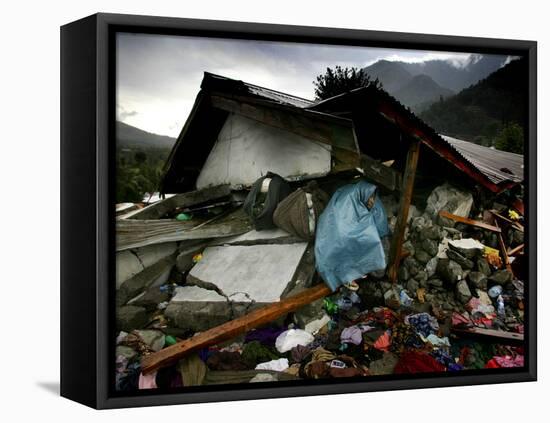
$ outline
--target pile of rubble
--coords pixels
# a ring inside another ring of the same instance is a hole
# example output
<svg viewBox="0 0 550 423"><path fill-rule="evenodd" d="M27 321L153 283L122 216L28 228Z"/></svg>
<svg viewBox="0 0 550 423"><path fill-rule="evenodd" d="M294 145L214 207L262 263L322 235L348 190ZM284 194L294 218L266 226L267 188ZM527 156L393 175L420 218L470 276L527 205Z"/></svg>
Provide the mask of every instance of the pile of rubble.
<svg viewBox="0 0 550 423"><path fill-rule="evenodd" d="M117 295L116 386L119 391L228 383L264 382L303 379L350 377L426 372L453 372L474 369L523 366L523 294L522 269L523 228L520 214L508 205L493 203L488 208L475 203L472 195L445 184L434 189L423 205L411 206L396 282L389 280L385 269L380 269L338 288L332 293L224 342L199 349L154 372L142 372L142 359L221 324L249 314L267 305L284 301L322 282L315 263L314 241L307 241L280 229L255 230L241 225L238 232L223 237L166 242L122 250L117 253ZM398 205L393 195L380 195L391 234L397 221ZM383 237L381 242L388 264L390 245L389 237Z"/></svg>

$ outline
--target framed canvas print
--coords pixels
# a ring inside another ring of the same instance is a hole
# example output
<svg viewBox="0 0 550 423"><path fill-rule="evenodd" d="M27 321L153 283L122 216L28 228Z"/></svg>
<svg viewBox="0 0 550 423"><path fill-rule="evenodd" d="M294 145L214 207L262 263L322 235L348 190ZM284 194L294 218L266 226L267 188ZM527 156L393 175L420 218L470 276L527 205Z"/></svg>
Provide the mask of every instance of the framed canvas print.
<svg viewBox="0 0 550 423"><path fill-rule="evenodd" d="M61 395L95 408L106 408L526 381L536 380L536 42L123 15L97 14L61 27L61 152L62 158Z"/></svg>

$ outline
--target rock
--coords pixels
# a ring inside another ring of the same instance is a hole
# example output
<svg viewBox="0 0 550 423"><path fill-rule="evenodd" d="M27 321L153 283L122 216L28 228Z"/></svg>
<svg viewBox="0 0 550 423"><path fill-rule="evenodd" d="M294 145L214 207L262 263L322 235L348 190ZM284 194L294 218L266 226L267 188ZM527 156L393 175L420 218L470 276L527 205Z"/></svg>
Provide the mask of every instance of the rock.
<svg viewBox="0 0 550 423"><path fill-rule="evenodd" d="M449 249L453 250L457 252L466 258L470 259L474 259L481 256L483 252L484 246L478 241L469 237L464 239L454 240L450 240L448 243Z"/></svg>
<svg viewBox="0 0 550 423"><path fill-rule="evenodd" d="M398 277L399 281L404 282L406 282L410 277L409 271L408 270L406 266L400 266L398 270Z"/></svg>
<svg viewBox="0 0 550 423"><path fill-rule="evenodd" d="M460 265L454 261L449 259L440 259L438 262L436 273L446 282L452 285L454 285L463 278L463 271Z"/></svg>
<svg viewBox="0 0 550 423"><path fill-rule="evenodd" d="M456 288L456 296L459 301L463 304L465 304L469 301L472 296L471 292L466 281L462 280L457 283Z"/></svg>
<svg viewBox="0 0 550 423"><path fill-rule="evenodd" d="M415 249L411 241L409 240L408 240L404 243L403 244L403 251L408 251L410 255L410 257L413 257L415 253Z"/></svg>
<svg viewBox="0 0 550 423"><path fill-rule="evenodd" d="M410 224L410 228L414 231L416 232L420 232L424 229L423 228L427 226L427 221L424 217L420 216L419 217L413 218Z"/></svg>
<svg viewBox="0 0 550 423"><path fill-rule="evenodd" d="M463 269L473 269L474 265L474 262L455 251L449 248L446 252L448 258L454 261L460 265Z"/></svg>
<svg viewBox="0 0 550 423"><path fill-rule="evenodd" d="M118 308L116 314L117 329L129 332L136 329L141 329L147 324L149 319L145 308L137 306L130 305L126 305Z"/></svg>
<svg viewBox="0 0 550 423"><path fill-rule="evenodd" d="M484 273L476 271L471 271L468 275L468 279L473 286L477 289L486 290L487 288L487 277Z"/></svg>
<svg viewBox="0 0 550 423"><path fill-rule="evenodd" d="M438 225L433 225L431 226L425 227L420 233L420 239L425 240L429 239L430 240L439 241L442 237L442 231Z"/></svg>
<svg viewBox="0 0 550 423"><path fill-rule="evenodd" d="M158 330L138 330L137 332L144 342L156 352L160 350L164 347L165 341L165 337L164 333Z"/></svg>
<svg viewBox="0 0 550 423"><path fill-rule="evenodd" d="M475 269L480 272L484 274L486 276L490 276L491 274L491 269L489 264L487 260L483 257L479 257L476 261L476 264Z"/></svg>
<svg viewBox="0 0 550 423"><path fill-rule="evenodd" d="M423 250L429 254L432 258L438 254L438 242L435 241L431 239L426 239L422 241L421 245Z"/></svg>
<svg viewBox="0 0 550 423"><path fill-rule="evenodd" d="M407 289L412 296L416 296L417 289L419 288L419 284L416 280L412 279L411 279L407 282L406 287Z"/></svg>
<svg viewBox="0 0 550 423"><path fill-rule="evenodd" d="M419 282L426 281L427 281L428 277L428 273L422 270L415 275L414 279Z"/></svg>
<svg viewBox="0 0 550 423"><path fill-rule="evenodd" d="M400 306L400 302L399 295L395 289L390 289L384 293L384 300L387 307L394 309L398 309Z"/></svg>
<svg viewBox="0 0 550 423"><path fill-rule="evenodd" d="M410 276L414 277L419 271L420 267L416 260L413 257L409 256L404 259L403 263L407 268L409 272Z"/></svg>
<svg viewBox="0 0 550 423"><path fill-rule="evenodd" d="M427 264L432 257L426 252L424 250L418 249L415 253L415 257L418 261L424 265Z"/></svg>
<svg viewBox="0 0 550 423"><path fill-rule="evenodd" d="M457 229L449 227L443 227L442 232L442 237L443 239L448 238L452 240L458 240L462 239L462 232Z"/></svg>
<svg viewBox="0 0 550 423"><path fill-rule="evenodd" d="M429 279L427 282L427 283L429 286L438 287L442 287L443 285L443 281L439 279Z"/></svg>
<svg viewBox="0 0 550 423"><path fill-rule="evenodd" d="M385 281L381 282L380 283L380 287L383 291L384 292L388 291L388 290L392 289L393 286L391 282Z"/></svg>
<svg viewBox="0 0 550 423"><path fill-rule="evenodd" d="M429 262L425 265L425 270L428 276L428 277L432 277L435 273L437 268L438 259L439 260L437 256L436 257L432 257Z"/></svg>
<svg viewBox="0 0 550 423"><path fill-rule="evenodd" d="M130 360L135 357L136 357L137 353L135 350L127 346L123 345L118 345L116 348L116 356L122 356L129 360Z"/></svg>
<svg viewBox="0 0 550 423"><path fill-rule="evenodd" d="M435 219L440 218L439 211L444 210L456 215L467 217L469 214L473 204L473 197L471 193L467 192L463 192L452 186L446 183L435 188L427 199L425 213L435 220ZM454 226L454 222L449 219L441 219L442 226ZM450 221L449 225L446 221Z"/></svg>
<svg viewBox="0 0 550 423"><path fill-rule="evenodd" d="M491 285L501 285L503 286L511 282L513 278L512 274L507 270L496 270L488 279L491 283Z"/></svg>
<svg viewBox="0 0 550 423"><path fill-rule="evenodd" d="M399 359L396 355L390 352L385 352L380 360L376 360L371 362L369 366L369 375L383 375L392 374L397 363Z"/></svg>

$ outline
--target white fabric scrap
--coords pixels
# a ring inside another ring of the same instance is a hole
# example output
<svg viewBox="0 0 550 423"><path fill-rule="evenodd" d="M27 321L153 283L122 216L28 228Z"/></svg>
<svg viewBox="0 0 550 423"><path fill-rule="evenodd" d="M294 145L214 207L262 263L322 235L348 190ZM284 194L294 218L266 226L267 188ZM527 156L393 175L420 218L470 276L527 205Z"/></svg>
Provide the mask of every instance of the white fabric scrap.
<svg viewBox="0 0 550 423"><path fill-rule="evenodd" d="M257 370L269 370L281 372L289 368L289 364L288 359L284 358L280 358L280 359L270 361L258 364L255 368Z"/></svg>
<svg viewBox="0 0 550 423"><path fill-rule="evenodd" d="M304 330L298 329L290 329L280 334L277 338L275 342L276 349L280 353L284 353L299 345L306 346L314 340L314 337L308 332Z"/></svg>

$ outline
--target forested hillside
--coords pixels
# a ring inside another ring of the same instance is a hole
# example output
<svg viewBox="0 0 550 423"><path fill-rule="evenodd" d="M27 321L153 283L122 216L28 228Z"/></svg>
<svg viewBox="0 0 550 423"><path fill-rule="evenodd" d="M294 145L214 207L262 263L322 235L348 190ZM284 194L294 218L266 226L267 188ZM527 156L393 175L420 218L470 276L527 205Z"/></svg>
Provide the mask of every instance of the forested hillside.
<svg viewBox="0 0 550 423"><path fill-rule="evenodd" d="M528 82L528 65L525 59L514 60L477 83L446 99L441 100L433 104L421 113L420 117L439 132L485 145L493 145L501 149L517 152L523 152L523 131L527 114Z"/></svg>

